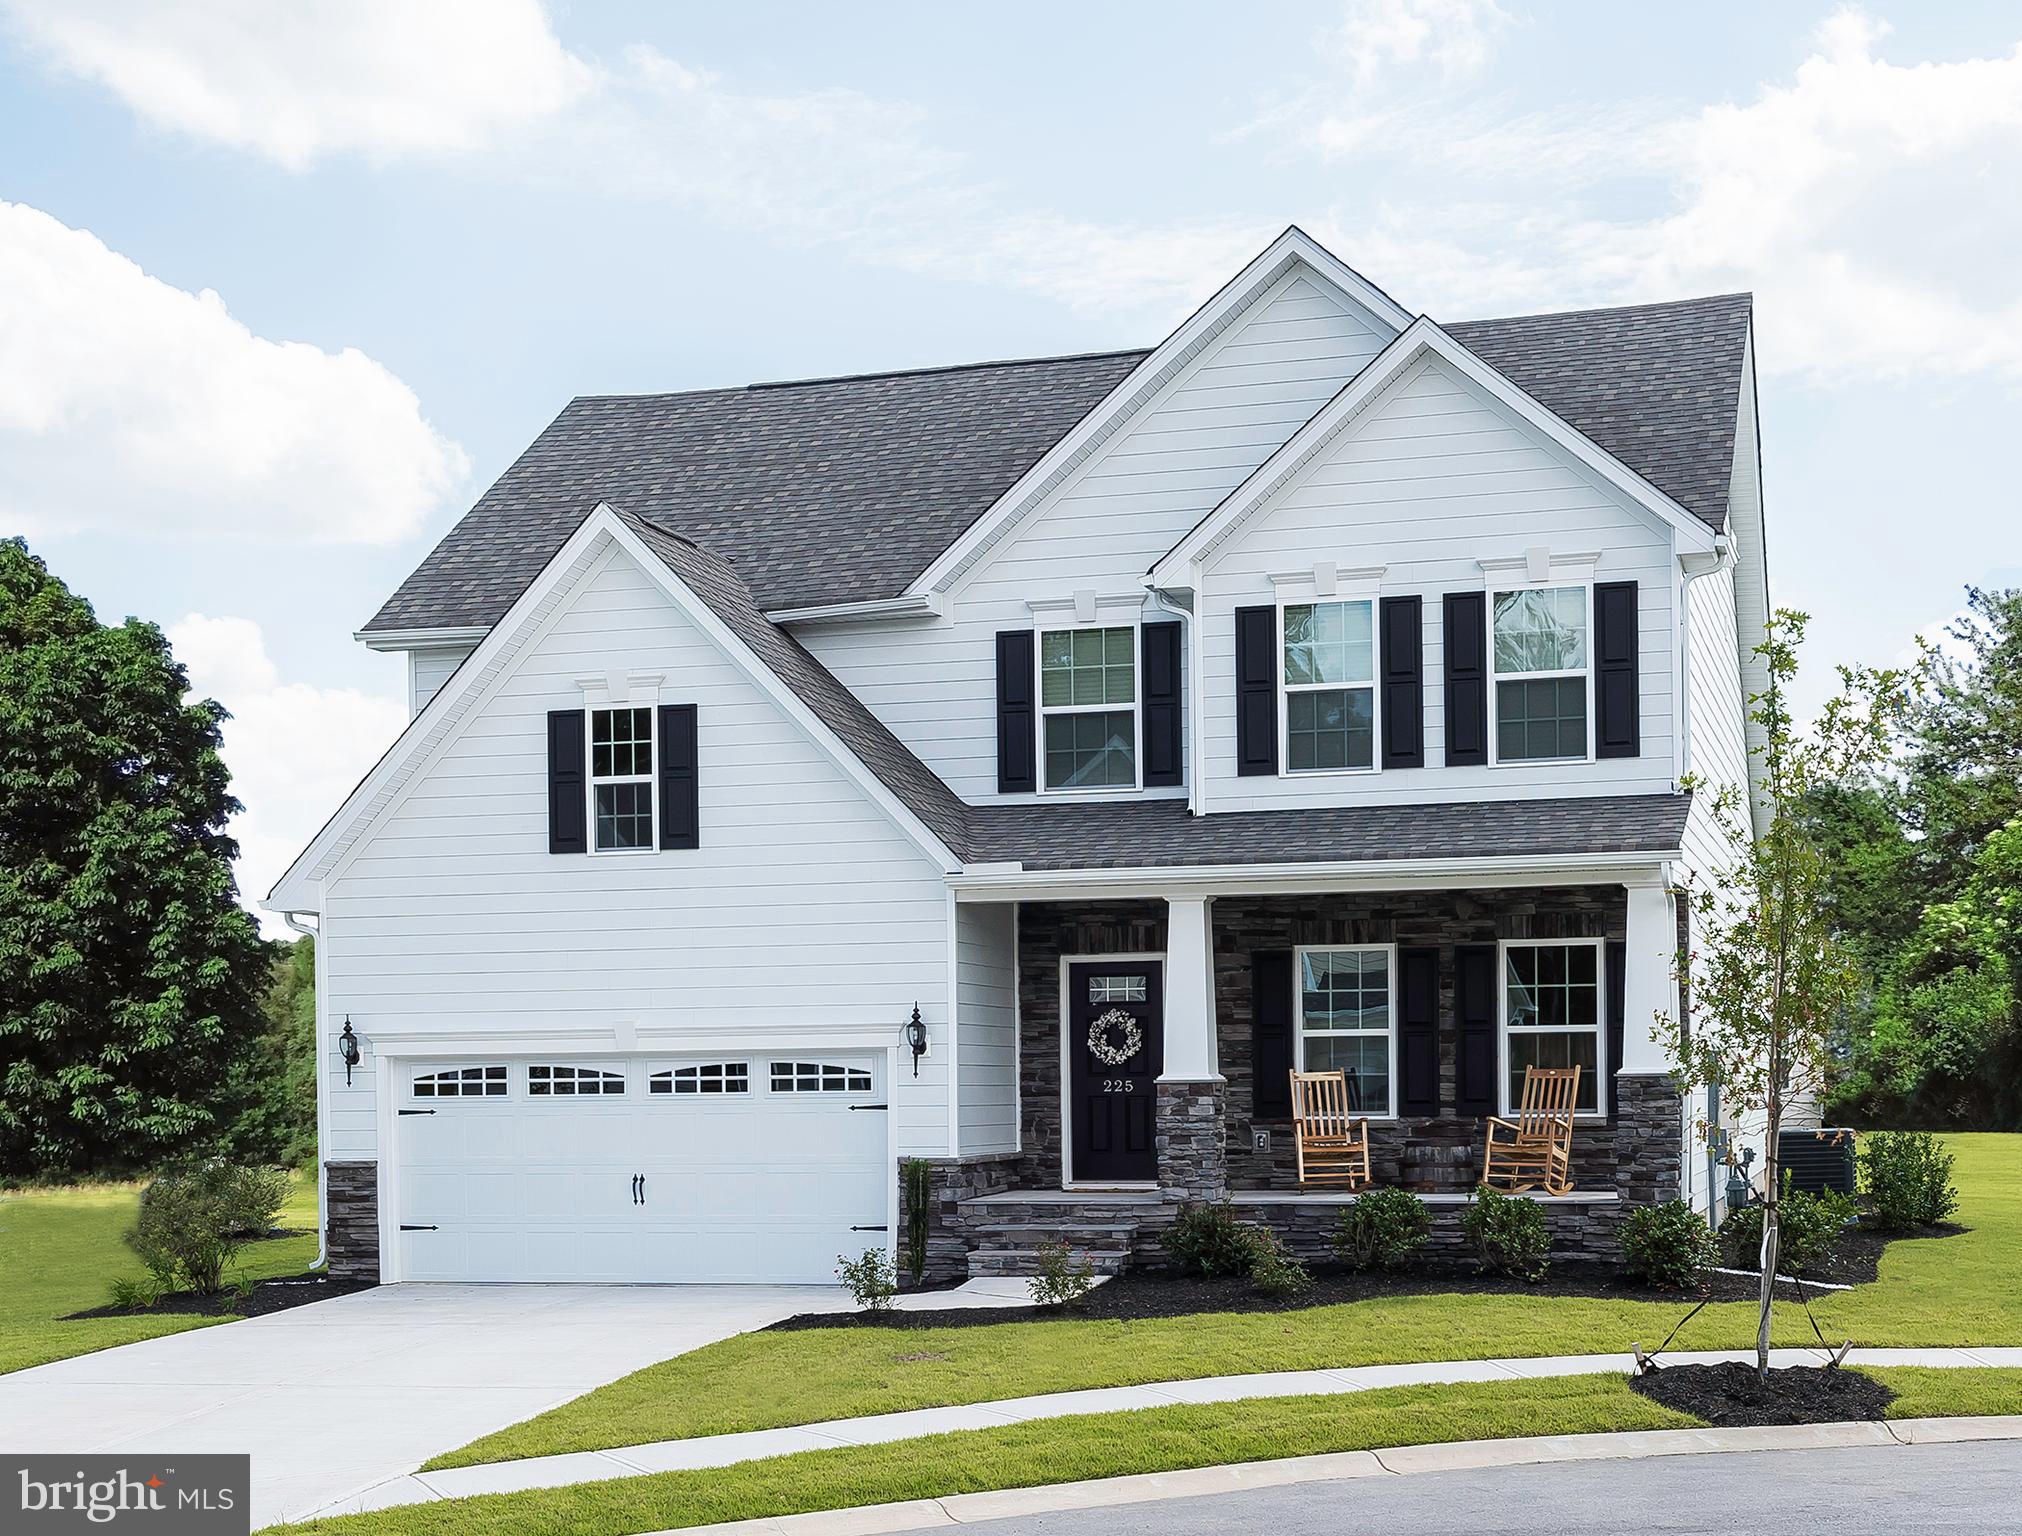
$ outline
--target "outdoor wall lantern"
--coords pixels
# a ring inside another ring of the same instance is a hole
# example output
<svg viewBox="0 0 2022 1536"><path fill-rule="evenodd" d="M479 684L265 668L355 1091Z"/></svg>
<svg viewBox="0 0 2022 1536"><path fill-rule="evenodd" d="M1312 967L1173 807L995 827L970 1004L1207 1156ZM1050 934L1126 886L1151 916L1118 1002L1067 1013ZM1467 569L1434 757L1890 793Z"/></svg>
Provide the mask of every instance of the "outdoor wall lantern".
<svg viewBox="0 0 2022 1536"><path fill-rule="evenodd" d="M347 1015L338 1040L340 1055L346 1067L346 1081L348 1087L351 1083L353 1070L358 1063L361 1055L359 1040Z"/></svg>
<svg viewBox="0 0 2022 1536"><path fill-rule="evenodd" d="M919 1072L919 1060L928 1050L928 1034L916 1002L904 1032L905 1040L912 1053L913 1063L913 1074L916 1079Z"/></svg>

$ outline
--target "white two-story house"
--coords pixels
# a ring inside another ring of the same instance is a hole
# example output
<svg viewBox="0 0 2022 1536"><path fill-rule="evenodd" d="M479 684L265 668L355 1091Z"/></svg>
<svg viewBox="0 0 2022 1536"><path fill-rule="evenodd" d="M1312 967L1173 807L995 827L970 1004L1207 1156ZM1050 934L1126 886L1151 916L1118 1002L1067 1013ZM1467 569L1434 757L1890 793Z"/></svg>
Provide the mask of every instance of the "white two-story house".
<svg viewBox="0 0 2022 1536"><path fill-rule="evenodd" d="M1289 1072L1340 1067L1371 1124L1375 1175L1451 1210L1479 1176L1484 1116L1509 1111L1528 1065L1582 1067L1573 1195L1546 1202L1564 1252L1604 1253L1629 1203L1718 1197L1700 1125L1713 1112L1668 1079L1663 1031L1688 1017L1673 970L1685 928L1680 878L1722 859L1709 815L1680 782L1746 780L1745 702L1767 607L1749 300L1743 296L1450 324L1414 314L1294 228L1153 349L571 403L396 591L359 638L408 657L413 719L268 898L319 934L320 1129L332 1266L389 1280L826 1281L839 1253L909 1248L920 1217L932 1275L1011 1270L1051 1235L1119 1263L1183 1200L1229 1195L1243 1214L1309 1240L1339 1212L1294 1182Z"/></svg>

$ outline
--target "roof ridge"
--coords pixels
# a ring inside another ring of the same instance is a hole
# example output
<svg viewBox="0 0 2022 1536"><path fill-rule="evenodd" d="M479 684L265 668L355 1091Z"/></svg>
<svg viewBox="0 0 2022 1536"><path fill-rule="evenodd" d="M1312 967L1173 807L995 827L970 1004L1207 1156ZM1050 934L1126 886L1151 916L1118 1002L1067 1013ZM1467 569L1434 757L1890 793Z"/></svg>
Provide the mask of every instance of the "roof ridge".
<svg viewBox="0 0 2022 1536"><path fill-rule="evenodd" d="M1457 325L1489 325L1533 321L1578 319L1598 315L1667 309L1676 309L1728 300L1745 300L1752 306L1753 290L1736 290L1728 292L1678 299L1640 302L1633 304L1593 306L1581 309L1540 311L1521 314L1485 316L1447 322L1436 322L1445 330Z"/></svg>

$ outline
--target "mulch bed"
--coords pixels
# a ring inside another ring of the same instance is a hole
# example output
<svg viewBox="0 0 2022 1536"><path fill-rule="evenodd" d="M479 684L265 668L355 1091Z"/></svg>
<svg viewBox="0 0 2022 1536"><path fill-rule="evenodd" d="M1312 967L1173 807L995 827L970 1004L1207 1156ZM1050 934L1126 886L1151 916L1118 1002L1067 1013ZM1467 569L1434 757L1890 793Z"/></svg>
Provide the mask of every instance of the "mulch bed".
<svg viewBox="0 0 2022 1536"><path fill-rule="evenodd" d="M1673 1366L1632 1378L1633 1389L1669 1408L1692 1415L1720 1428L1881 1420L1895 1394L1877 1380L1859 1372L1819 1367L1774 1368L1764 1380L1750 1363Z"/></svg>
<svg viewBox="0 0 2022 1536"><path fill-rule="evenodd" d="M174 1292L163 1295L151 1307L119 1307L109 1305L68 1314L62 1320L154 1315L261 1316L372 1288L375 1282L349 1279L334 1279L315 1271L259 1281L243 1299L231 1289L209 1297L195 1292Z"/></svg>
<svg viewBox="0 0 2022 1536"><path fill-rule="evenodd" d="M1137 1320L1218 1312L1268 1313L1287 1312L1385 1297L1454 1294L1516 1294L1682 1303L1755 1300L1760 1292L1756 1276L1708 1273L1701 1288L1687 1291L1654 1287L1599 1264L1570 1261L1556 1264L1538 1284L1472 1273L1472 1269L1421 1267L1395 1273L1352 1273L1313 1265L1313 1288L1296 1297L1271 1296L1257 1291L1246 1276L1207 1278L1168 1272L1134 1271L1102 1283L1072 1310L1018 1306L894 1312L877 1317L864 1312L799 1314L770 1325L773 1331L862 1326L906 1329L977 1326L1063 1319ZM1966 1228L1949 1225L1887 1236L1857 1228L1842 1239L1830 1263L1802 1278L1851 1285L1874 1281L1881 1252L1897 1238L1952 1237ZM1778 1284L1779 1299L1791 1300L1824 1294L1812 1287Z"/></svg>

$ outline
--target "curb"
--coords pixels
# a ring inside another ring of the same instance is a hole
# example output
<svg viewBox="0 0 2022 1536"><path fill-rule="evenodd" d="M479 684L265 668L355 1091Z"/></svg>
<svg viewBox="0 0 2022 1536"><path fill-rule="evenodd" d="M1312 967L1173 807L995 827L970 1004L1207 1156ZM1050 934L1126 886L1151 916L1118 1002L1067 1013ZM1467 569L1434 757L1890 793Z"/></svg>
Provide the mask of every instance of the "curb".
<svg viewBox="0 0 2022 1536"><path fill-rule="evenodd" d="M1207 1496L1306 1483L1511 1466L1745 1452L1903 1446L2022 1439L2022 1415L1738 1428L1643 1431L1470 1441L1355 1451L904 1502L741 1521L652 1533L661 1536L890 1536L1012 1517Z"/></svg>

